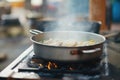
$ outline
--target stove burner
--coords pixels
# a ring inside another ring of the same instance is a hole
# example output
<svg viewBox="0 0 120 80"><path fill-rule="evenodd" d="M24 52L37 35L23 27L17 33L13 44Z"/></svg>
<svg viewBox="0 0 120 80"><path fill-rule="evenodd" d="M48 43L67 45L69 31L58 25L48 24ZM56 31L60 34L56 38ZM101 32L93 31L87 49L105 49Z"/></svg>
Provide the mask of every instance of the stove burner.
<svg viewBox="0 0 120 80"><path fill-rule="evenodd" d="M34 55L33 56L33 57L29 59L28 63L27 61L28 66L34 68L39 68L37 67L44 68L42 67L46 68L50 70L51 69L61 69L63 67L67 69L72 70L81 69L81 67L89 68L93 68L99 66L100 64L101 58L99 58L87 61L81 62L77 63L79 62L75 63L71 62L73 63L66 63L62 62L64 63L59 62L61 63L58 62L46 61L39 58Z"/></svg>
<svg viewBox="0 0 120 80"><path fill-rule="evenodd" d="M70 64L72 63L57 63L48 61L44 61L38 58L34 55L29 61L28 59L27 65L31 68L27 69L23 69L21 70L20 68L20 71L27 71L42 72L46 73L59 74L57 73L62 74L66 74L71 73L69 74L74 74L78 73L76 74L91 75L100 75L102 69L101 62L100 64L101 59L97 59L93 60L83 63L78 63L72 64L74 63ZM37 69L32 69L32 68L36 68Z"/></svg>

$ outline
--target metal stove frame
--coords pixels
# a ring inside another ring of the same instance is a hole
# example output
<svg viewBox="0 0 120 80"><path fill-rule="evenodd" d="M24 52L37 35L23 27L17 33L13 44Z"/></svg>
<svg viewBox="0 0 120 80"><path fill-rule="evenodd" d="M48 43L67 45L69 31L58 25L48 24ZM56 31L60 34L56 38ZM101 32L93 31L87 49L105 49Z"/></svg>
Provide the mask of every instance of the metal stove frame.
<svg viewBox="0 0 120 80"><path fill-rule="evenodd" d="M19 71L18 71L20 66L18 65L24 62L25 60L26 62L26 58L29 58L34 54L31 54L31 51L33 53L33 45L32 45L26 50L17 58L8 66L0 73L0 78L4 78L2 79L10 77L12 73L17 72L15 73L19 73ZM105 56L103 62L104 60L104 68L105 70L104 71L106 72L103 72L102 76L108 76L109 74L108 62L108 58L107 55L108 57L107 50L107 43L105 43L104 46L104 52L103 50L104 55L102 56ZM83 75L75 75L77 74L73 75L69 74L64 74L64 75L63 79L67 79L65 78L69 79L69 77L74 78L80 80L78 79L82 79L81 78L86 80L87 78L87 80L91 78L90 76L84 76L83 78ZM98 78L101 76L94 76L94 78ZM23 66L28 66L25 64L23 64ZM28 56L29 54L29 57ZM92 77L93 79L93 76Z"/></svg>

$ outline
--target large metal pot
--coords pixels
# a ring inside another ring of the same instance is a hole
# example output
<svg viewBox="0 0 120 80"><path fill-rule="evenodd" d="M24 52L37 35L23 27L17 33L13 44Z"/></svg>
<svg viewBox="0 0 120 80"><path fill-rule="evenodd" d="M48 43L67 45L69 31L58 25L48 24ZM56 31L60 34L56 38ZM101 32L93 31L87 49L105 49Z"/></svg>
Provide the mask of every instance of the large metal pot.
<svg viewBox="0 0 120 80"><path fill-rule="evenodd" d="M89 32L73 31L56 31L44 32L40 32L36 30L31 30L30 32L34 33L34 34L36 33L36 34L37 35L32 36L31 39L33 43L34 49L34 51L35 55L42 59L52 61L68 62L85 61L93 59L100 58L101 54L102 56L103 50L103 44L105 41L106 40L104 36L97 34ZM70 40L83 41L91 40L92 39L96 41L96 44L89 46L74 47L70 47L54 46L46 45L40 42L41 40L45 40L50 39L50 38L55 39ZM37 34L36 31L37 32L38 32Z"/></svg>

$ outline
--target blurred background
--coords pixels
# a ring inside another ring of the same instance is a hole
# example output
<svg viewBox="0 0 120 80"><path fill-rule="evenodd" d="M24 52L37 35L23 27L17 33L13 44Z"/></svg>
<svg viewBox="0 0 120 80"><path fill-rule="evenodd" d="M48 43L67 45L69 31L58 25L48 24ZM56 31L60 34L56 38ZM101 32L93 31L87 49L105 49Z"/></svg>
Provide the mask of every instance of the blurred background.
<svg viewBox="0 0 120 80"><path fill-rule="evenodd" d="M78 22L85 21L99 21L102 23L100 29L99 28L99 33L103 33L104 34L109 33L112 31L120 31L120 9L119 11L120 5L120 0L0 0L0 71L4 69L7 66L25 50L33 43L29 40L30 36L29 29L37 29L43 31L48 31L49 27L48 29L49 26L57 21L61 20L61 16L62 17L68 16L66 20L66 23L72 23L70 22L74 20L73 19ZM113 53L119 53L109 57L112 57L111 60L114 59L114 65L118 65L120 67L116 61L118 61L118 55L120 52L120 43L119 45L120 39L118 39L119 35L117 35L117 38L115 37L111 39L113 42L109 44L112 49ZM52 27L55 28L57 28L57 26ZM86 27L84 26L84 28L88 28Z"/></svg>

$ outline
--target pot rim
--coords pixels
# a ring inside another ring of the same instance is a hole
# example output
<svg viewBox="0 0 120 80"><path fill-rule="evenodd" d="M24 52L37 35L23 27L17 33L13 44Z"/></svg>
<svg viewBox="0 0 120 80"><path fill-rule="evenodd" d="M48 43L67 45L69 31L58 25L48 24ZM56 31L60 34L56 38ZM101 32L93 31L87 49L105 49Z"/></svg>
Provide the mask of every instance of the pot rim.
<svg viewBox="0 0 120 80"><path fill-rule="evenodd" d="M30 39L33 43L40 44L38 45L49 47L62 48L77 48L90 47L102 44L106 41L106 38L102 35L90 32L80 31L50 31L46 32L40 33L39 34L31 36ZM85 33L90 34L101 37L101 38L104 40L100 42L93 45L85 46L77 46L73 47L65 46L57 46L47 45L40 42L34 40L33 37L38 36L36 35L47 33L47 34L52 32L74 32Z"/></svg>

